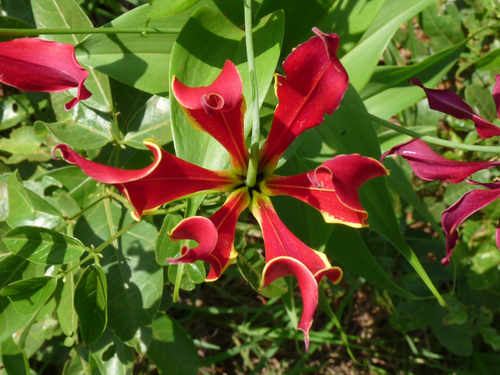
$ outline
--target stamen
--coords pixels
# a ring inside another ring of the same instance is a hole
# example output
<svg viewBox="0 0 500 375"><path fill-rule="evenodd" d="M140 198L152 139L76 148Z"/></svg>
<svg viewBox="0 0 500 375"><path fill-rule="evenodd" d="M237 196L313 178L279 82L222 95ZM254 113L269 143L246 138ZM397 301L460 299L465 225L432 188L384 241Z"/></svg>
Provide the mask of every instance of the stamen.
<svg viewBox="0 0 500 375"><path fill-rule="evenodd" d="M224 105L224 101L223 97L218 94L214 93L212 93L207 95L203 95L200 100L201 102L202 107L205 111L205 112L211 116L217 111L221 110L222 109Z"/></svg>

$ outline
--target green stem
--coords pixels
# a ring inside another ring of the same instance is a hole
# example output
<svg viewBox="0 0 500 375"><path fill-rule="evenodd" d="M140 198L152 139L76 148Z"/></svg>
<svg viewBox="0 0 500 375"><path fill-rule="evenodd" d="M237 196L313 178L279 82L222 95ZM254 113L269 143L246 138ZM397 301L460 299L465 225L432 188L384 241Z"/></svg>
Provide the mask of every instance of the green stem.
<svg viewBox="0 0 500 375"><path fill-rule="evenodd" d="M109 28L69 29L52 28L40 29L18 29L0 28L0 35L32 36L47 35L62 35L85 34L137 34L141 35L160 34L178 34L179 30L175 28L163 28L159 29L155 28L136 28L124 29L107 27Z"/></svg>
<svg viewBox="0 0 500 375"><path fill-rule="evenodd" d="M57 227L53 230L58 231L59 231L66 227L70 222L74 220L80 216L85 212L97 204L104 199L108 197L102 196L97 199L97 200L90 204L86 207L73 216L67 219Z"/></svg>
<svg viewBox="0 0 500 375"><path fill-rule="evenodd" d="M99 253L110 244L125 233L131 229L137 224L140 222L134 221L127 226L123 228L112 236L97 248L95 249L95 253Z"/></svg>
<svg viewBox="0 0 500 375"><path fill-rule="evenodd" d="M250 157L246 183L249 188L255 186L257 174L259 153L260 127L260 118L259 105L258 88L253 47L252 24L252 0L244 0L245 31L246 47L249 72L250 78L252 99L251 100L250 110L252 111L252 120L253 118L251 140Z"/></svg>
<svg viewBox="0 0 500 375"><path fill-rule="evenodd" d="M178 303L177 302L179 298L180 285L182 280L182 276L184 271L185 264L181 263L180 265L179 263L177 270L176 279L174 287L173 300L174 303Z"/></svg>
<svg viewBox="0 0 500 375"><path fill-rule="evenodd" d="M410 136L410 137L420 139L428 143L429 143L446 147L466 150L469 151L483 152L500 153L500 147L488 146L473 145L458 143L441 139L435 137L424 135L419 133L397 125L373 115L359 110L357 107L349 103L345 102L345 103L353 108L356 108L356 114L360 115L373 121L383 126L391 129L397 132Z"/></svg>
<svg viewBox="0 0 500 375"><path fill-rule="evenodd" d="M55 277L57 277L59 278L64 276L68 274L73 270L78 267L82 265L88 261L94 258L94 253L90 254L82 260L70 268L66 270L60 274Z"/></svg>

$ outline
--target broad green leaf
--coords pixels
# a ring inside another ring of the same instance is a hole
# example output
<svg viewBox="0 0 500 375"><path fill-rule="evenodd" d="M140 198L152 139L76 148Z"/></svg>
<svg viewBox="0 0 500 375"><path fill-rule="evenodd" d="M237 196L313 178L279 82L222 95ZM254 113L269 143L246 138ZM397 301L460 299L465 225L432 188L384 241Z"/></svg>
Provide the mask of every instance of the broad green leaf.
<svg viewBox="0 0 500 375"><path fill-rule="evenodd" d="M64 222L59 211L48 203L42 198L30 190L25 188L20 181L19 173L15 172L10 177L8 182L9 206L9 216L6 221L11 227L28 226L32 226L49 228L53 228Z"/></svg>
<svg viewBox="0 0 500 375"><path fill-rule="evenodd" d="M101 263L106 274L108 285L108 327L124 342L132 339L139 328L150 324L157 311L162 294L163 286L162 267L155 262L155 243L158 235L155 227L143 220L102 251L103 259ZM124 227L130 224L133 220L127 211L113 201L105 200L95 205L81 216L74 229L74 235L82 240L87 247L92 245L96 248Z"/></svg>
<svg viewBox="0 0 500 375"><path fill-rule="evenodd" d="M55 111L58 115L58 122L44 124L51 133L61 141L77 149L94 149L101 148L113 139L111 131L111 118L109 114L97 111L90 108L80 102L69 112L64 112L60 109ZM57 101L61 107L68 99L67 95L61 94L51 94L53 101Z"/></svg>
<svg viewBox="0 0 500 375"><path fill-rule="evenodd" d="M148 349L147 354L156 366L165 374L186 375L196 375L198 372L199 360L196 348L189 334L172 318L167 315L158 314L152 323L153 335L153 339Z"/></svg>
<svg viewBox="0 0 500 375"><path fill-rule="evenodd" d="M144 139L153 138L159 145L164 145L172 141L172 134L170 126L170 103L168 99L158 96L154 96L133 115L127 125L127 133L123 140L125 144L138 149L148 149L143 143Z"/></svg>
<svg viewBox="0 0 500 375"><path fill-rule="evenodd" d="M19 19L35 27L36 25L34 20L30 2L30 0L2 0L2 14L7 16Z"/></svg>
<svg viewBox="0 0 500 375"><path fill-rule="evenodd" d="M389 188L414 207L417 212L430 223L436 232L443 241L445 239L441 228L436 221L426 205L423 203L417 195L412 185L405 175L401 168L392 158L385 158L384 164L390 172L390 174L387 178L387 181Z"/></svg>
<svg viewBox="0 0 500 375"><path fill-rule="evenodd" d="M498 119L496 108L491 91L483 87L476 84L471 84L466 87L465 92L465 97L468 104L474 109L476 113L485 118L486 120L491 121Z"/></svg>
<svg viewBox="0 0 500 375"><path fill-rule="evenodd" d="M68 29L75 28L80 29L93 28L92 23L77 3L73 0L32 0L32 7L37 26L39 28L53 28ZM101 111L108 112L113 109L108 77L90 67L86 67L89 72L89 76L86 80L85 85L92 93L92 97L85 101L86 104ZM75 46L84 40L87 35L83 34L64 35L62 34L53 34L51 35L42 35L43 39L64 43L71 44ZM72 91L76 96L76 90Z"/></svg>
<svg viewBox="0 0 500 375"><path fill-rule="evenodd" d="M206 277L206 273L204 265L202 261L197 261L190 264L185 264L180 284L180 288L187 291L193 290L196 286L196 284L200 284L204 282ZM173 264L168 267L168 278L171 283L174 284L176 283L177 274L179 266Z"/></svg>
<svg viewBox="0 0 500 375"><path fill-rule="evenodd" d="M350 86L338 110L334 112L333 116L325 116L325 123L314 129L319 133L326 144L333 150L340 154L358 153L380 159L380 149L375 131L370 121L358 114L366 111L358 94ZM414 253L405 241L400 230L392 205L385 179L378 177L367 182L360 188L360 196L363 206L369 214L368 222L371 228L389 240L402 254L410 263L417 272L429 289L441 303L445 303Z"/></svg>
<svg viewBox="0 0 500 375"><path fill-rule="evenodd" d="M70 336L74 335L78 327L78 317L74 306L75 284L75 275L79 268L78 267L63 277L61 287L56 290L56 294L57 306L56 311L60 326L63 332L66 336ZM76 265L77 261L75 261L66 265L67 269Z"/></svg>
<svg viewBox="0 0 500 375"><path fill-rule="evenodd" d="M236 260L239 269L242 275L251 286L262 295L268 298L277 297L287 292L288 288L286 281L282 278L275 281L261 290L262 272L265 266L265 259L256 249L245 249L242 254L239 254Z"/></svg>
<svg viewBox="0 0 500 375"><path fill-rule="evenodd" d="M402 2L398 0L386 0L374 20L357 45L350 51L342 57L341 61L348 72L351 84L360 92L368 82L378 64L380 57L392 38L394 34L403 23L417 14L434 1L432 0L406 0Z"/></svg>
<svg viewBox="0 0 500 375"><path fill-rule="evenodd" d="M445 324L444 319L447 313L446 309L436 304L432 310L430 326L431 326L432 331L442 345L451 352L456 355L464 357L470 356L473 350L471 334L468 324L466 323L460 325L454 324Z"/></svg>
<svg viewBox="0 0 500 375"><path fill-rule="evenodd" d="M429 57L423 61L417 64L404 67L386 66L376 67L374 73L369 82L364 88L361 95L367 108L370 113L382 118L387 119L404 109L415 103L425 96L425 92L419 87L408 87L408 80L414 77L418 77L426 87L433 88L440 82L442 78L456 63L460 55L467 40L463 41L451 47Z"/></svg>
<svg viewBox="0 0 500 375"><path fill-rule="evenodd" d="M430 46L434 52L438 52L455 44L460 42L463 38L462 25L459 12L455 4L451 3L439 7L435 2L422 11L422 20L421 24L424 32L430 39Z"/></svg>
<svg viewBox="0 0 500 375"><path fill-rule="evenodd" d="M6 286L1 290L0 295L9 297L15 310L20 314L25 315L30 315L34 313L42 307L52 295L56 287L57 279L50 276L41 276L38 277L20 280L12 283Z"/></svg>
<svg viewBox="0 0 500 375"><path fill-rule="evenodd" d="M17 164L25 160L32 161L38 161L43 162L51 159L50 149L43 144L43 140L37 136L31 126L25 126L16 129L11 132L9 138L0 138L0 150L12 154L10 157L0 156L0 160L7 164Z"/></svg>
<svg viewBox="0 0 500 375"><path fill-rule="evenodd" d="M471 259L472 265L467 272L468 277L467 282L470 288L476 290L481 290L492 286L498 278L499 274L498 267L500 263L500 255L496 246L492 245L490 250L476 253Z"/></svg>
<svg viewBox="0 0 500 375"><path fill-rule="evenodd" d="M134 349L131 347L126 345L119 339L115 336L111 330L107 329L100 338L90 346L90 353L96 364L101 374L126 375L131 375L134 367Z"/></svg>
<svg viewBox="0 0 500 375"><path fill-rule="evenodd" d="M500 48L499 48L492 50L487 53L474 62L475 67L481 70L486 70L499 68L497 67L500 66Z"/></svg>
<svg viewBox="0 0 500 375"><path fill-rule="evenodd" d="M151 7L149 12L149 16L153 18L158 18L167 17L183 12L187 10L199 2L201 0L149 0Z"/></svg>
<svg viewBox="0 0 500 375"><path fill-rule="evenodd" d="M414 301L410 300L409 302L404 301L400 303L393 312L390 318L389 322L392 328L404 333L414 330L425 329L430 322L431 315L433 304L425 301Z"/></svg>
<svg viewBox="0 0 500 375"><path fill-rule="evenodd" d="M295 48L301 43L305 42L308 38L313 36L311 29L316 26L329 10L336 1L334 0L311 0L307 1L295 0L263 0L255 12L254 19L257 20L279 10L283 10L285 21L285 28L286 32L283 37L282 59L284 59ZM331 28L321 31L328 32L336 32Z"/></svg>
<svg viewBox="0 0 500 375"><path fill-rule="evenodd" d="M25 351L19 348L17 344L16 344L11 336L8 339L1 343L1 349L3 369L3 373L7 373L10 375L31 375L30 367L27 356Z"/></svg>
<svg viewBox="0 0 500 375"><path fill-rule="evenodd" d="M24 95L12 95L0 100L0 130L8 129L18 124L25 119L34 112L29 102Z"/></svg>
<svg viewBox="0 0 500 375"><path fill-rule="evenodd" d="M84 246L79 240L52 230L44 228L23 226L15 228L5 234L3 239L11 251L19 256L33 262L43 264L51 264L55 265L68 263L79 258L84 252Z"/></svg>
<svg viewBox="0 0 500 375"><path fill-rule="evenodd" d="M168 233L178 224L183 220L182 216L178 214L169 214L165 216L162 227L158 236L155 247L156 253L156 260L159 265L163 266L167 266L171 265L165 260L168 258L172 258L180 252L181 248L181 241L171 241Z"/></svg>
<svg viewBox="0 0 500 375"><path fill-rule="evenodd" d="M144 91L154 94L166 95L169 91L169 63L172 46L180 30L187 20L191 12L189 10L178 15L167 18L153 19L148 23L148 28L163 30L168 30L168 33L144 35L134 34L93 34L77 46L75 51L78 61L122 82ZM144 28L149 17L150 6L146 4L122 15L103 27L126 28Z"/></svg>
<svg viewBox="0 0 500 375"><path fill-rule="evenodd" d="M340 43L338 53L339 56L343 56L355 46L371 24L386 0L344 0L342 1L337 1L324 17L316 25L322 32L332 32L337 33L340 37ZM307 2L302 3L307 4Z"/></svg>
<svg viewBox="0 0 500 375"><path fill-rule="evenodd" d="M89 345L96 341L103 333L106 327L108 315L107 306L107 285L106 276L102 267L98 264L92 264L86 268L78 281L75 290L74 306L80 321L80 333L85 343Z"/></svg>
<svg viewBox="0 0 500 375"><path fill-rule="evenodd" d="M0 289L8 284L18 280L27 279L43 275L44 271L44 267L28 261L14 254L12 254L0 260ZM8 298L0 296L0 342L11 336L15 332L19 330L23 326L31 319L32 315L22 315L17 312Z"/></svg>

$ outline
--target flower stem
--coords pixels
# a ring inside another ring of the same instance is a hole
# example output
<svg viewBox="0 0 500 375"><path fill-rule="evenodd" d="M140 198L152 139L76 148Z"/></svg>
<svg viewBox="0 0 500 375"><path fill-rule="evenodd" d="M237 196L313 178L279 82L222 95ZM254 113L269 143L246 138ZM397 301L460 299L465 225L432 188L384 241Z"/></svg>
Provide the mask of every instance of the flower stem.
<svg viewBox="0 0 500 375"><path fill-rule="evenodd" d="M108 28L68 29L64 28L28 29L18 29L0 28L0 35L32 36L47 35L96 34L137 34L141 35L160 34L178 34L180 29L172 28L163 28L159 29L155 28L146 28L126 29L107 27Z"/></svg>
<svg viewBox="0 0 500 375"><path fill-rule="evenodd" d="M95 249L95 253L99 253L110 244L125 233L131 229L137 224L140 222L134 221L127 226L123 228L112 236L102 244L98 247Z"/></svg>
<svg viewBox="0 0 500 375"><path fill-rule="evenodd" d="M253 47L252 24L252 0L244 0L245 35L247 56L251 88L251 96L252 94L250 109L252 112L252 129L250 153L250 157L246 183L248 187L252 187L255 185L256 181L259 153L260 127L260 118L259 105L258 88Z"/></svg>
<svg viewBox="0 0 500 375"><path fill-rule="evenodd" d="M400 133L410 136L410 137L420 139L425 142L450 148L461 149L468 151L483 152L500 153L500 147L490 146L485 146L464 144L445 140L430 136L424 135L382 119L371 114L358 110L358 108L351 104L346 102L346 104L356 109L356 114L369 119L374 122Z"/></svg>

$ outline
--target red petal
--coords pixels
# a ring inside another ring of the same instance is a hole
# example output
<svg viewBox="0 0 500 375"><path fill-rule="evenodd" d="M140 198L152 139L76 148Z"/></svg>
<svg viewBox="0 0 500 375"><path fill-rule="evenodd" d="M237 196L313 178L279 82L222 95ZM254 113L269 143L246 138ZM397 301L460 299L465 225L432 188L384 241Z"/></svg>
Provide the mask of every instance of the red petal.
<svg viewBox="0 0 500 375"><path fill-rule="evenodd" d="M469 119L475 122L478 135L483 138L489 138L500 135L500 128L489 122L473 112L472 108L460 98L461 97L449 90L437 90L425 88L419 79L414 78L410 80L410 84L414 84L422 88L425 92L428 98L430 108L450 115L458 119Z"/></svg>
<svg viewBox="0 0 500 375"><path fill-rule="evenodd" d="M408 161L414 172L417 176L425 180L440 180L453 183L460 183L474 173L480 170L493 168L500 165L500 161L492 162L461 162L449 160L434 152L427 144L420 140L415 139L394 147L390 150L382 155L382 162L387 155L392 154L400 155Z"/></svg>
<svg viewBox="0 0 500 375"><path fill-rule="evenodd" d="M224 205L209 218L217 229L218 233L218 240L214 249L205 260L211 264L211 268L206 280L207 282L216 281L238 255L234 247L234 239L237 221L239 216L250 203L250 199L247 188L242 188L235 191L229 195Z"/></svg>
<svg viewBox="0 0 500 375"><path fill-rule="evenodd" d="M167 261L173 264L182 263L192 263L197 260L201 260L210 264L211 268L206 280L208 282L217 280L237 256L237 252L234 248L234 239L237 221L239 216L244 209L248 206L250 199L247 188L242 188L230 194L224 205L214 214L209 219L201 217L194 217L183 220L170 234L172 240L183 239L193 239L201 245L193 249L184 247L181 251L181 258L167 259Z"/></svg>
<svg viewBox="0 0 500 375"><path fill-rule="evenodd" d="M84 82L90 73L80 66L75 57L74 49L72 45L30 38L23 38L0 43L0 82L13 86L24 91L47 92L59 92L78 87L78 96L67 103L65 107L68 110L74 107L78 101L88 99L92 94L84 87Z"/></svg>
<svg viewBox="0 0 500 375"><path fill-rule="evenodd" d="M500 75L495 75L496 83L493 90L493 98L496 106L497 112L498 117L500 118Z"/></svg>
<svg viewBox="0 0 500 375"><path fill-rule="evenodd" d="M458 236L457 227L465 220L474 213L488 205L500 197L500 184L497 184L495 189L489 190L474 190L467 193L451 206L443 212L442 219L442 226L447 236L446 247L446 257L441 261L444 265L448 265L454 248L458 240ZM489 184L488 185L493 186L493 184Z"/></svg>
<svg viewBox="0 0 500 375"><path fill-rule="evenodd" d="M341 223L354 227L367 226L366 221L368 215L361 205L358 192L359 187L368 180L374 177L388 175L387 170L377 160L354 154L352 155L341 155L323 163L320 167L313 171L295 176L287 177L272 175L265 179L261 186L262 192L268 196L287 195L301 200L319 210L323 215L326 222L331 223Z"/></svg>
<svg viewBox="0 0 500 375"><path fill-rule="evenodd" d="M318 284L310 270L297 260L290 257L282 256L273 259L267 263L263 271L262 287L265 287L275 280L283 277L292 275L296 276L300 287L303 303L303 310L301 319L297 328L304 332L304 337L306 352L309 350L309 331L312 324L314 313L318 303Z"/></svg>
<svg viewBox="0 0 500 375"><path fill-rule="evenodd" d="M214 82L210 86L192 88L183 84L174 76L173 81L173 92L177 100L195 129L206 132L215 138L229 152L232 168L238 175L245 175L247 170L249 154L245 143L243 126L244 114L246 110L245 102L242 93L242 81L236 68L232 62L226 61L223 70Z"/></svg>
<svg viewBox="0 0 500 375"><path fill-rule="evenodd" d="M299 261L307 267L313 275L332 267L324 254L313 250L307 246L291 233L288 229L282 222L276 213L270 199L266 196L254 191L253 198L250 209L262 228L267 262L277 257L290 257ZM334 278L333 282L338 282L337 277Z"/></svg>
<svg viewBox="0 0 500 375"><path fill-rule="evenodd" d="M181 250L181 256L178 258L167 258L167 261L172 264L187 263L192 263L199 259L206 257L214 248L218 238L217 230L211 221L204 217L195 216L187 218L180 222L169 234L171 240L175 241L193 239L199 244L196 248L191 248L184 246Z"/></svg>
<svg viewBox="0 0 500 375"><path fill-rule="evenodd" d="M113 185L123 193L136 210L135 217L139 218L145 211L154 209L166 203L183 197L187 195L208 191L230 192L236 186L242 183L232 171L211 171L187 162L163 150L152 140L145 140L145 145L154 153L155 161L149 167L139 170L124 170L110 167L89 161L81 157L67 145L63 144L56 146L52 152L59 148L64 159L70 163L78 165L84 172L95 180Z"/></svg>
<svg viewBox="0 0 500 375"><path fill-rule="evenodd" d="M338 107L348 86L348 76L336 54L339 43L339 36L335 34L325 34L317 29L312 29L317 35L295 49L286 60L283 65L286 77L276 75L276 91L279 99L269 136L260 153L259 169L268 174L274 170L281 156L296 137L305 130L323 123L325 113L332 114Z"/></svg>

